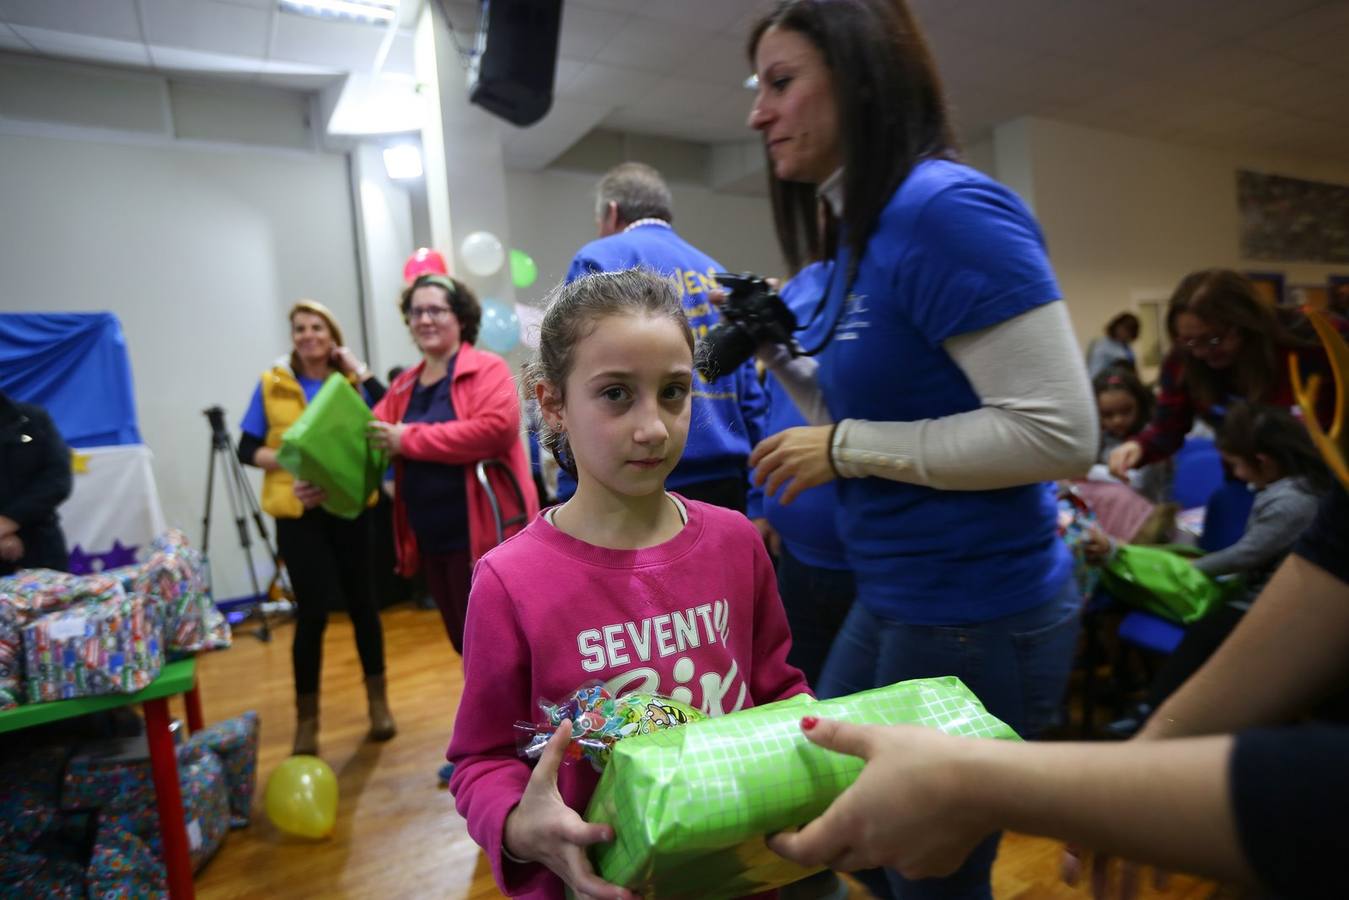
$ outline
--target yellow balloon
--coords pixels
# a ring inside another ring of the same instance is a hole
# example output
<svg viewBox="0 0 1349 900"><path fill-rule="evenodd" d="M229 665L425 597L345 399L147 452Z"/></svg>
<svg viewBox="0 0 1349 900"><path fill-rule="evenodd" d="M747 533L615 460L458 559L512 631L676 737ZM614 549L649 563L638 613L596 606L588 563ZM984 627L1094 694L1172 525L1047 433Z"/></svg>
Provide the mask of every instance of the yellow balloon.
<svg viewBox="0 0 1349 900"><path fill-rule="evenodd" d="M307 838L323 838L331 834L335 822L338 803L338 788L336 776L324 761L315 756L299 755L289 757L278 766L269 777L265 793L265 806L268 817L277 828L286 833Z"/></svg>

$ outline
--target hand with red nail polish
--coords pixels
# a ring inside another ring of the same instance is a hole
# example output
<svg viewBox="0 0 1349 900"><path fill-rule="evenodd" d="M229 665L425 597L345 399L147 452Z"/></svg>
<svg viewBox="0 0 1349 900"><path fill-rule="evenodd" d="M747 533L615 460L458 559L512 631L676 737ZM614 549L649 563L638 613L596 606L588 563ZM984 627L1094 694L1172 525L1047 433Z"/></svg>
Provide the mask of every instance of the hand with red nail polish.
<svg viewBox="0 0 1349 900"><path fill-rule="evenodd" d="M932 729L909 726L882 727L848 724L807 715L799 723L808 741L826 749L859 757L868 762L859 777L820 817L795 832L783 832L769 837L768 846L783 857L804 865L825 865L839 872L890 865L911 879L951 874L981 839L996 830L992 823L981 821L963 807L954 760L962 750L976 742L950 737ZM942 828L931 828L933 822L942 822Z"/></svg>

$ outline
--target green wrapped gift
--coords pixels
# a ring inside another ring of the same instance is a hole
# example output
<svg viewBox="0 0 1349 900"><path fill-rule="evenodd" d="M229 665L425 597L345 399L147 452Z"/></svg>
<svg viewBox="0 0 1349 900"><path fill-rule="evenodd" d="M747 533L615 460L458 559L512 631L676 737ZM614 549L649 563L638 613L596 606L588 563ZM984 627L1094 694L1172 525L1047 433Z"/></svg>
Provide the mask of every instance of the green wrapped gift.
<svg viewBox="0 0 1349 900"><path fill-rule="evenodd" d="M1146 546L1120 545L1102 569L1102 581L1107 591L1121 601L1172 621L1187 624L1202 618L1219 605L1241 594L1245 588L1241 578L1216 580L1192 566L1190 558L1201 554L1195 548L1180 546Z"/></svg>
<svg viewBox="0 0 1349 900"><path fill-rule="evenodd" d="M1012 729L988 713L973 693L954 676L909 681L828 701L817 701L805 695L673 729L618 741L586 812L586 821L612 824L616 835L614 843L595 845L592 853L600 877L635 891L648 900L738 897L797 881L818 870L799 867L768 851L763 836L815 819L856 779L864 763L860 759L809 744L798 725L803 714L869 725L918 724L961 736L1019 739Z"/></svg>
<svg viewBox="0 0 1349 900"><path fill-rule="evenodd" d="M323 489L328 494L322 508L340 517L353 520L366 508L373 492L378 489L387 461L386 455L372 450L367 442L366 425L374 418L364 400L344 376L335 373L329 376L301 415L284 434L277 455L277 462L298 479L309 482Z"/></svg>

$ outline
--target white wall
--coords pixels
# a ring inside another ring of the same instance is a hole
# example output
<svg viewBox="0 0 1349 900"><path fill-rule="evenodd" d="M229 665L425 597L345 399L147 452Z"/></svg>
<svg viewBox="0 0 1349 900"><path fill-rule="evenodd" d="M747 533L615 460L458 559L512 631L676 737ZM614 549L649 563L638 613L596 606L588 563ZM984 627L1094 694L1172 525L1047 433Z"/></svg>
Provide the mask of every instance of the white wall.
<svg viewBox="0 0 1349 900"><path fill-rule="evenodd" d="M298 297L317 298L334 310L354 344L358 341L357 281L348 177L344 157L305 152L196 146L179 143L125 143L0 132L0 302L7 311L112 311L121 318L131 356L142 435L156 456L156 476L167 519L199 541L210 433L201 410L216 403L225 407L230 425L235 429L260 373L290 346L285 312ZM211 540L218 599L249 593L225 496L217 494Z"/></svg>
<svg viewBox="0 0 1349 900"><path fill-rule="evenodd" d="M353 151L353 174L360 212L358 226L364 253L364 291L366 299L366 320L370 350L368 363L379 378L383 381L390 367L397 365L407 366L417 359L417 353L402 319L399 307L403 263L415 248L412 199L406 186L387 177L380 146L366 144Z"/></svg>
<svg viewBox="0 0 1349 900"><path fill-rule="evenodd" d="M1239 220L1236 172L1240 168L1337 183L1349 183L1349 164L1337 166L1196 149L1040 119L1023 119L997 130L998 176L1007 182L1010 169L1017 189L1029 184L1032 195L1029 199L1045 232L1051 256L1081 341L1095 336L1114 313L1130 308L1132 299L1144 293L1165 298L1186 272L1212 266L1285 273L1287 284L1324 284L1327 273L1345 272L1345 266L1241 259L1239 247Z"/></svg>

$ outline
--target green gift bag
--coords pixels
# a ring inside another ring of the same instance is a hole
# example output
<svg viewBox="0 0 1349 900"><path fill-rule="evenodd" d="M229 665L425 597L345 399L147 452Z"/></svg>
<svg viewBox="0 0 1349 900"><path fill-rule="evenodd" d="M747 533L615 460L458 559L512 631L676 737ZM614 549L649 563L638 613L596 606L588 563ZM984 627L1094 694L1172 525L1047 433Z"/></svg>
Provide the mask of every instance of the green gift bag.
<svg viewBox="0 0 1349 900"><path fill-rule="evenodd" d="M1111 594L1123 602L1175 622L1188 624L1202 618L1219 605L1240 594L1244 589L1244 582L1240 579L1218 581L1195 568L1189 560L1201 553L1193 548L1180 546L1146 546L1125 544L1120 546L1102 568L1102 583Z"/></svg>
<svg viewBox="0 0 1349 900"><path fill-rule="evenodd" d="M815 819L860 774L863 760L814 746L803 735L798 721L806 714L856 723L926 725L954 735L1017 739L1014 730L989 714L956 676L909 681L832 700L818 701L803 695L741 712L618 741L586 812L586 821L612 824L616 841L591 848L599 876L631 889L647 899L738 897L797 881L816 871L788 862L767 849L763 836Z"/></svg>
<svg viewBox="0 0 1349 900"><path fill-rule="evenodd" d="M372 494L378 488L387 463L386 454L376 452L369 447L365 427L374 418L361 395L343 376L335 373L329 376L299 418L284 434L277 455L278 463L297 478L321 487L328 495L322 507L332 514L353 520L365 509Z"/></svg>

